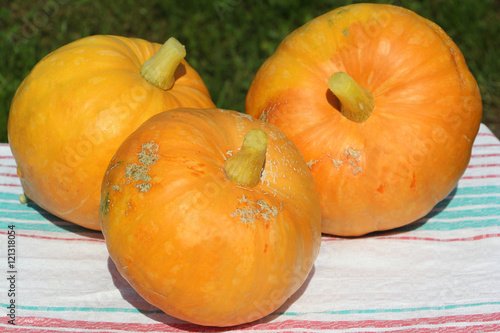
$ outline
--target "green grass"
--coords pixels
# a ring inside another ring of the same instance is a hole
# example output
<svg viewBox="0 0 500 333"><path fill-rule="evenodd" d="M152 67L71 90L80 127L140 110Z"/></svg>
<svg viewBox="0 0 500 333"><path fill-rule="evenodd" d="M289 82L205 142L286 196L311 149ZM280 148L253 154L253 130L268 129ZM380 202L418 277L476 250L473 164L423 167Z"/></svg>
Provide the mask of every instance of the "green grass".
<svg viewBox="0 0 500 333"><path fill-rule="evenodd" d="M6 124L11 101L15 91L23 79L43 56L63 45L82 37L94 34L111 34L142 38L161 43L171 36L177 37L186 47L188 54L186 59L201 75L210 91L213 100L218 107L243 111L246 93L256 72L264 60L271 55L284 37L309 20L339 6L360 1L334 1L270 0L266 2L243 0L225 0L203 1L185 0L176 2L147 0L140 1L124 0L101 2L86 0L57 0L23 1L17 0L0 6L0 142L7 142ZM389 3L404 6L437 23L452 37L462 51L472 72L478 81L483 98L484 110L483 120L500 138L500 62L496 50L500 49L500 3L495 0L425 0L421 1L365 1Z"/></svg>

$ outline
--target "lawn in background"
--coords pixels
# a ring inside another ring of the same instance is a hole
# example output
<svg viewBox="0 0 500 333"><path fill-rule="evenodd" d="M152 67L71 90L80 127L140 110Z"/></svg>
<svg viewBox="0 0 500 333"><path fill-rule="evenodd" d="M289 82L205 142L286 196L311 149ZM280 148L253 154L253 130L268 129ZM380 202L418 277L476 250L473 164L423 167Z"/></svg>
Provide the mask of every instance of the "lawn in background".
<svg viewBox="0 0 500 333"><path fill-rule="evenodd" d="M264 60L271 55L285 36L311 19L337 7L360 1L322 1L276 0L263 1L235 0L194 1L144 0L140 1L124 0L101 2L86 0L51 0L25 1L18 0L0 4L0 142L7 142L6 126L11 100L21 81L41 58L59 47L82 37L95 34L110 34L141 38L161 43L173 35L186 46L187 52L186 60L201 74L217 107L244 111L245 97L254 75ZM469 67L479 84L484 104L483 120L500 138L500 62L497 52L500 48L500 2L496 0L432 0L414 1L363 1L395 4L408 8L437 23L452 37L464 54Z"/></svg>

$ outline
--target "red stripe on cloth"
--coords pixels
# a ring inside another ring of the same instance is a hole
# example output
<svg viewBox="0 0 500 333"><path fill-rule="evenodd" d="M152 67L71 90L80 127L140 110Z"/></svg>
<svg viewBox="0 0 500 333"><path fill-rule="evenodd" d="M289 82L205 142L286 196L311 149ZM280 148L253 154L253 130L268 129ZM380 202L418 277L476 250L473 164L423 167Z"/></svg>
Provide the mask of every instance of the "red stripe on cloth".
<svg viewBox="0 0 500 333"><path fill-rule="evenodd" d="M497 138L496 137L493 133L484 132L480 132L476 134L478 135L476 136L489 136Z"/></svg>
<svg viewBox="0 0 500 333"><path fill-rule="evenodd" d="M19 184L0 184L0 188L1 186L14 187L21 187L21 185Z"/></svg>
<svg viewBox="0 0 500 333"><path fill-rule="evenodd" d="M0 159L13 159L15 158L11 155L2 155L1 157L0 155Z"/></svg>
<svg viewBox="0 0 500 333"><path fill-rule="evenodd" d="M494 157L500 157L500 153L492 153L488 154L473 154L472 153L471 158L477 158Z"/></svg>
<svg viewBox="0 0 500 333"><path fill-rule="evenodd" d="M478 332L490 332L494 329L500 329L500 313L463 315L416 318L411 319L391 320L331 321L289 320L271 323L250 323L228 328L204 327L184 322L164 324L160 323L151 324L129 323L98 322L74 320L68 320L38 317L19 317L15 323L18 328L30 329L34 327L41 328L81 329L88 330L119 330L127 332L183 332L187 331L208 332L220 332L235 329L249 331L274 330L280 332L287 329L298 329L321 330L365 328L363 329L401 328L397 331L410 331L418 328L418 332L469 332L473 329ZM6 323L6 318L1 320Z"/></svg>
<svg viewBox="0 0 500 333"><path fill-rule="evenodd" d="M454 242L471 241L475 241L490 238L495 238L500 237L500 234L482 234L484 235L479 235L471 237L461 238L440 239L436 238L428 237L419 237L403 236L393 237L389 236L385 237L377 237L377 239L386 239L409 240L426 241L449 242Z"/></svg>
<svg viewBox="0 0 500 333"><path fill-rule="evenodd" d="M425 327L421 328L411 328L391 330L391 332L406 333L477 333L485 333L494 332L498 333L500 329L500 324L488 324L484 325L451 326L430 328Z"/></svg>
<svg viewBox="0 0 500 333"><path fill-rule="evenodd" d="M13 177L18 178L18 175L17 174L7 173L0 173L0 176L9 177Z"/></svg>
<svg viewBox="0 0 500 333"><path fill-rule="evenodd" d="M489 147L500 147L500 143L491 143L487 144L477 144L472 147L477 148L478 148L482 147L480 148Z"/></svg>
<svg viewBox="0 0 500 333"><path fill-rule="evenodd" d="M496 167L500 167L500 164L478 164L476 165L468 165L468 168L483 168Z"/></svg>
<svg viewBox="0 0 500 333"><path fill-rule="evenodd" d="M492 175L488 175L472 176L464 176L460 179L478 179L495 178L500 178L500 175L494 174Z"/></svg>

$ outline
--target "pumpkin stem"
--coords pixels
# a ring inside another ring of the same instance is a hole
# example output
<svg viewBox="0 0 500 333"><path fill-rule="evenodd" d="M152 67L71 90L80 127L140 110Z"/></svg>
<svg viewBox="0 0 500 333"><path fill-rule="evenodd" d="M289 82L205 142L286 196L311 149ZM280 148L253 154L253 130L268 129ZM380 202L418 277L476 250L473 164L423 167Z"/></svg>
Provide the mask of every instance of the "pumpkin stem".
<svg viewBox="0 0 500 333"><path fill-rule="evenodd" d="M340 102L341 106L341 114L350 120L361 124L369 118L374 108L374 97L370 92L363 88L347 74L344 72L336 72L329 78L328 85L330 90L336 95Z"/></svg>
<svg viewBox="0 0 500 333"><path fill-rule="evenodd" d="M142 65L140 72L143 78L155 86L164 90L168 90L173 86L175 79L174 74L181 61L186 55L185 47L175 38L171 36L155 54Z"/></svg>
<svg viewBox="0 0 500 333"><path fill-rule="evenodd" d="M225 172L229 180L246 187L253 187L258 185L265 163L265 159L267 147L267 135L262 129L251 129L245 136L240 150L228 159L226 161L224 165Z"/></svg>
<svg viewBox="0 0 500 333"><path fill-rule="evenodd" d="M23 194L19 195L19 199L20 203L24 205L25 204L27 204L30 199L28 197L25 193L21 193Z"/></svg>

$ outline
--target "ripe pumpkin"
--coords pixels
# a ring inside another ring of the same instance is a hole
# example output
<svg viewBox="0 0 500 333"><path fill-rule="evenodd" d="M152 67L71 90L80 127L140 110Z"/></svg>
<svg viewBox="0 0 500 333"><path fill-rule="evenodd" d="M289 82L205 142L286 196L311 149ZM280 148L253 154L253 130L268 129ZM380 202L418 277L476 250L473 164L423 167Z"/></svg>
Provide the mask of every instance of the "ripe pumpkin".
<svg viewBox="0 0 500 333"><path fill-rule="evenodd" d="M457 46L439 26L409 10L397 6L374 4L355 4L336 9L314 19L287 36L274 53L261 67L253 80L246 99L246 112L279 127L303 153L317 186L322 208L322 229L324 233L345 236L356 236L380 230L388 230L408 224L422 217L451 192L468 165L472 146L480 124L482 107L478 86Z"/></svg>
<svg viewBox="0 0 500 333"><path fill-rule="evenodd" d="M97 35L81 39L66 45L49 54L38 63L20 85L12 101L8 123L8 133L10 146L18 167L18 172L26 196L51 213L63 219L91 229L99 229L99 206L101 181L109 161L121 142L144 121L154 114L178 107L214 107L208 91L198 73L183 59L186 53L184 47L174 38L169 39L163 46L140 39L115 36Z"/></svg>
<svg viewBox="0 0 500 333"><path fill-rule="evenodd" d="M237 112L219 109L176 109L153 116L125 140L111 161L103 180L100 215L102 229L110 256L121 274L143 298L170 315L196 324L214 326L231 326L256 320L274 311L286 301L304 282L318 254L321 240L321 215L319 201L310 172L300 152L279 129L269 124Z"/></svg>

